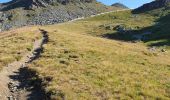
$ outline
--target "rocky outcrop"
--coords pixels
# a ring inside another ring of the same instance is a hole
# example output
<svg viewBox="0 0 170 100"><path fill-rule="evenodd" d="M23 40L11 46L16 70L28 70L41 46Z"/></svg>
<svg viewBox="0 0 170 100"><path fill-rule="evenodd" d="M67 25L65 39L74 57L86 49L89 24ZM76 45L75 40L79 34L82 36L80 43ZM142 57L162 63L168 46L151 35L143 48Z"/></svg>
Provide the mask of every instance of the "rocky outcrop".
<svg viewBox="0 0 170 100"><path fill-rule="evenodd" d="M134 10L133 9L133 13L142 13L143 12L152 10L157 9L163 7L164 7L170 4L170 0L155 0L155 1L145 4L142 6Z"/></svg>
<svg viewBox="0 0 170 100"><path fill-rule="evenodd" d="M44 7L58 5L60 4L65 5L69 3L91 3L96 1L94 0L12 0L11 2L2 4L1 5L0 9L6 11L8 10L17 8L22 7L26 9L31 9L35 8Z"/></svg>
<svg viewBox="0 0 170 100"><path fill-rule="evenodd" d="M100 3L95 0L13 0L7 3L0 4L0 29L3 30L7 30L13 28L20 27L28 25L46 25L64 22L79 18L98 14L104 12L106 12L117 9L116 8L116 7L107 6Z"/></svg>

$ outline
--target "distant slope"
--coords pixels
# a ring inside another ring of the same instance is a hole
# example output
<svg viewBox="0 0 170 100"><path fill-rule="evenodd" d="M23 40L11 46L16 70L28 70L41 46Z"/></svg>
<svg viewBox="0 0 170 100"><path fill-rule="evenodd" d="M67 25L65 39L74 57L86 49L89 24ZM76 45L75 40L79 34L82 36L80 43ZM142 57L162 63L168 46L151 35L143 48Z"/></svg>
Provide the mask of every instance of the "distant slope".
<svg viewBox="0 0 170 100"><path fill-rule="evenodd" d="M5 11L18 8L23 7L25 9L32 9L36 8L45 7L57 5L61 5L59 4L66 5L72 3L89 3L96 2L96 0L80 0L82 1L78 0L44 0L46 1L40 0L13 0L7 3L3 3L2 6L1 8L0 6L0 9Z"/></svg>
<svg viewBox="0 0 170 100"><path fill-rule="evenodd" d="M128 7L120 3L115 3L110 6L121 8L124 9L130 9Z"/></svg>
<svg viewBox="0 0 170 100"><path fill-rule="evenodd" d="M145 38L146 39L145 42L148 42L150 46L170 46L170 27L169 29L170 25L170 0L156 0L150 3L146 4L145 4L142 6L138 8L133 10L132 13L135 14L147 14L153 16L155 19L154 24L155 22L155 24L149 27L146 27L140 30L139 29L139 33L141 31L147 31L153 34L146 35Z"/></svg>
<svg viewBox="0 0 170 100"><path fill-rule="evenodd" d="M168 5L169 5L170 1L170 0L153 0L155 1L145 4L142 6L132 11L135 13L137 13L149 11L160 8L164 7Z"/></svg>
<svg viewBox="0 0 170 100"><path fill-rule="evenodd" d="M45 25L50 24L59 23L71 20L79 17L83 17L97 14L103 12L118 9L120 9L116 7L112 7L104 5L100 3L95 0L48 0L50 1L44 0L12 0L12 1L7 3L1 4L0 11L3 13L0 13L0 18L1 22L0 27L2 30L6 30L11 28L24 26L27 25Z"/></svg>

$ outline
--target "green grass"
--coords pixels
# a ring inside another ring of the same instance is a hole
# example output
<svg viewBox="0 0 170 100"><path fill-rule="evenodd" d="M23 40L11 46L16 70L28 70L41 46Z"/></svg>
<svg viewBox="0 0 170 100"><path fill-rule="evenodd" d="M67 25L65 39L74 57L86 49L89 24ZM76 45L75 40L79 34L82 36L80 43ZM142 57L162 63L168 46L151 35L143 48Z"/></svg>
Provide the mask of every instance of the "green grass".
<svg viewBox="0 0 170 100"><path fill-rule="evenodd" d="M153 34L147 35L144 36L148 39L142 41L144 42L149 46L156 46L161 47L166 45L167 49L168 49L170 45L170 41L168 37L170 37L170 28L169 30L170 24L170 18L169 13L170 15L170 10L166 9L166 7L164 8L162 8L147 12L143 13L135 14L131 13L131 11L127 11L111 13L86 19L84 20L85 22L90 25L86 25L86 27L93 27L92 31L88 32L91 34L99 36L104 36L108 38L126 41L130 41L134 40L134 37L132 37L136 34L141 34L146 32L150 32ZM129 31L124 34L122 34L115 29L118 25L124 26L124 27Z"/></svg>
<svg viewBox="0 0 170 100"><path fill-rule="evenodd" d="M151 26L152 25L155 18L148 14L139 14L141 15L136 14L132 14L130 10L128 11L116 12L103 15L94 17L92 18L85 19L85 21L94 21L94 22L98 21L102 24L106 24L107 26L107 24L114 25L124 24L126 26L130 28L136 29L136 27L139 27L139 29L145 27Z"/></svg>
<svg viewBox="0 0 170 100"><path fill-rule="evenodd" d="M151 42L153 43L148 45L159 46L163 46L165 45L170 46L170 38L169 40L170 34L170 28L169 30L170 24L170 11L168 7L170 7L170 6L168 6L163 8L153 10L148 12L145 12L155 17L157 17L157 19L155 20L158 24L155 25L150 27L150 31L151 30L153 34L149 36L149 40L147 41L148 43ZM159 41L161 42L158 42Z"/></svg>

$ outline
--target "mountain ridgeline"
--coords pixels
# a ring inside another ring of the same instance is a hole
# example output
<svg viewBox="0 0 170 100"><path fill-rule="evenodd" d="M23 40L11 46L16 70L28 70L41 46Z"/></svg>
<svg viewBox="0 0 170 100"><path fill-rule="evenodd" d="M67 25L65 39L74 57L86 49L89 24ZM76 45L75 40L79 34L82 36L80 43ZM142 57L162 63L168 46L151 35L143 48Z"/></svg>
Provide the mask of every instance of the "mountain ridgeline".
<svg viewBox="0 0 170 100"><path fill-rule="evenodd" d="M112 6L121 8L128 9L130 9L128 7L120 3L115 3L110 6Z"/></svg>
<svg viewBox="0 0 170 100"><path fill-rule="evenodd" d="M99 14L97 13L105 12L118 9L123 9L125 8L111 6L107 6L94 0L12 0L11 2L5 3L0 4L0 29L3 30L7 30L12 28L30 25L46 25L51 24L64 22L75 19L75 18L86 17L92 15Z"/></svg>
<svg viewBox="0 0 170 100"><path fill-rule="evenodd" d="M133 13L140 13L153 10L156 9L157 9L168 6L170 4L170 0L155 0L149 3L145 4L142 6L134 10L133 9Z"/></svg>
<svg viewBox="0 0 170 100"><path fill-rule="evenodd" d="M88 3L97 2L94 0L13 0L13 1L6 3L2 4L1 10L7 10L14 9L20 7L22 7L26 9L32 9L41 7L45 7L57 5L62 4L62 5L66 5L70 3Z"/></svg>

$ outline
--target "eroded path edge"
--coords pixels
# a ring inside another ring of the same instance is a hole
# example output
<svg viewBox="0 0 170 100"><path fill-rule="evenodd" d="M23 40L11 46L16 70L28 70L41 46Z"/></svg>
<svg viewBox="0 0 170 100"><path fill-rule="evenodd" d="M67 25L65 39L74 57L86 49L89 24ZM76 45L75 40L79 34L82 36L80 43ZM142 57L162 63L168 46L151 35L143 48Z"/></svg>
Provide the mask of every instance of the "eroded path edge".
<svg viewBox="0 0 170 100"><path fill-rule="evenodd" d="M42 52L43 50L43 45L47 43L48 41L48 32L42 29L39 29L42 35L42 38L34 42L32 51L24 56L20 61L16 61L12 63L8 64L8 66L3 68L3 69L0 73L0 89L1 87L0 94L0 100L28 100L26 99L33 100L39 100L39 99L43 100L43 95L42 91L33 89L34 87L30 85L27 79L31 77L29 76L33 73L29 73L27 70L27 65L38 58Z"/></svg>

